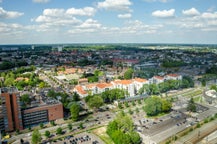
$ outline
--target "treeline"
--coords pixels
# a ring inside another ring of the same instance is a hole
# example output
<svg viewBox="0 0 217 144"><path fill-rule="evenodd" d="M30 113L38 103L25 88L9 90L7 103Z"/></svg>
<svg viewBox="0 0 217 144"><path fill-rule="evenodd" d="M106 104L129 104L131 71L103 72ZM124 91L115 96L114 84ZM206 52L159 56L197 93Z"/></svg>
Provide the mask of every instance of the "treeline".
<svg viewBox="0 0 217 144"><path fill-rule="evenodd" d="M108 90L100 94L90 95L89 94L86 98L85 96L85 100L86 102L89 101L90 98L96 95L99 96L103 99L103 102L108 103L112 103L116 100L125 98L125 96L127 93L127 92L121 89L111 89L113 90Z"/></svg>
<svg viewBox="0 0 217 144"><path fill-rule="evenodd" d="M28 64L28 63L22 60L14 62L7 61L3 61L0 65L0 70L4 70L11 69L15 67L27 66Z"/></svg>
<svg viewBox="0 0 217 144"><path fill-rule="evenodd" d="M171 90L175 90L180 88L184 88L193 87L194 85L194 84L193 80L189 77L184 76L182 79L183 80L168 80L159 84L147 84L143 85L143 87L139 90L139 94L141 94L146 93L150 95L154 95L166 92Z"/></svg>
<svg viewBox="0 0 217 144"><path fill-rule="evenodd" d="M111 122L109 124L107 127L107 133L113 141L116 144L139 144L141 143L141 139L138 133L136 133L134 129L134 125L132 119L127 115L123 112L120 112L115 119Z"/></svg>
<svg viewBox="0 0 217 144"><path fill-rule="evenodd" d="M177 67L184 66L187 64L182 61L174 60L165 60L162 62L162 66L168 68Z"/></svg>

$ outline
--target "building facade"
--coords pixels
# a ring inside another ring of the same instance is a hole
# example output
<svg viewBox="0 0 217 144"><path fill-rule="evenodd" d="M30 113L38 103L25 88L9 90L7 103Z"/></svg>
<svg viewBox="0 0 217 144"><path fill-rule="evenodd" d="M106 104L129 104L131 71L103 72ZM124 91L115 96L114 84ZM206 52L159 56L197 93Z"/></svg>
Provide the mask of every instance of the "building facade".
<svg viewBox="0 0 217 144"><path fill-rule="evenodd" d="M18 91L17 88L13 87L9 88L2 88L0 89L1 101L1 115L0 119L1 123L1 129L5 130L6 131L13 131L19 129L19 130L24 128L23 127L21 111L19 98L20 96ZM2 125L3 123L4 125L4 126Z"/></svg>
<svg viewBox="0 0 217 144"><path fill-rule="evenodd" d="M41 104L35 105L34 107L30 107L23 109L21 109L20 100L20 94L16 87L11 87L9 88L0 88L0 96L1 100L0 113L0 130L10 132L8 131L22 130L22 129L43 123L63 118L64 117L63 110L63 105L59 101L45 102Z"/></svg>

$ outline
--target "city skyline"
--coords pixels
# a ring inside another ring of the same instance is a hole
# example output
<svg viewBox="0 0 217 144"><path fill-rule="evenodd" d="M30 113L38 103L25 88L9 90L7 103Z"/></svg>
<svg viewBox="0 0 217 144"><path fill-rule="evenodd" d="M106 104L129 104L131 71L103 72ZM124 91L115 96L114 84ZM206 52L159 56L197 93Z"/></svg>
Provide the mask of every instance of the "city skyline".
<svg viewBox="0 0 217 144"><path fill-rule="evenodd" d="M92 0L88 1L76 0L67 0L63 1L53 0L23 0L22 2L10 0L0 0L0 44L37 44L42 43L46 44L55 43L185 43L208 44L217 44L217 13L216 6L217 2L214 0L204 1L206 0L185 0L181 1L175 0L139 0L135 1L129 0Z"/></svg>

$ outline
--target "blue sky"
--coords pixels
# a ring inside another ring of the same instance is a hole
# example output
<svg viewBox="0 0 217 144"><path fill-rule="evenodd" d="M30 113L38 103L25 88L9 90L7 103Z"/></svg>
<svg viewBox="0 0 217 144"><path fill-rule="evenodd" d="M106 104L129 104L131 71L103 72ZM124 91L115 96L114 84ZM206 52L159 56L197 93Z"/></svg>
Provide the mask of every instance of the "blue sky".
<svg viewBox="0 0 217 144"><path fill-rule="evenodd" d="M208 44L217 44L217 0L0 0L0 44L31 44L74 43L185 43Z"/></svg>

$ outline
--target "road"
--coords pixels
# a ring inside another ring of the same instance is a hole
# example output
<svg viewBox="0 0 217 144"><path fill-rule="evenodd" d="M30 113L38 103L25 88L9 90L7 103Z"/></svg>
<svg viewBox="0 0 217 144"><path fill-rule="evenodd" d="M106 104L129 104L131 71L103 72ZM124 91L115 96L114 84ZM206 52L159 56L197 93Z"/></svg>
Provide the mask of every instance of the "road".
<svg viewBox="0 0 217 144"><path fill-rule="evenodd" d="M72 132L78 132L83 130L85 129L80 129L78 128L80 123L82 123L84 128L87 130L90 128L95 127L97 127L101 125L107 125L113 118L114 120L115 114L112 113L108 111L103 111L105 112L98 112L94 114L93 113L93 117L86 120L75 122L72 123L73 127L72 129L75 130ZM55 134L57 128L61 127L63 130L67 131L68 127L68 123L64 123L66 124L59 124L55 126L50 127L41 129L39 131L42 135L46 132L44 131L50 131L52 134L52 130ZM25 138L30 140L32 132L31 132L23 134L15 135L14 135L9 139L8 140L9 143Z"/></svg>

